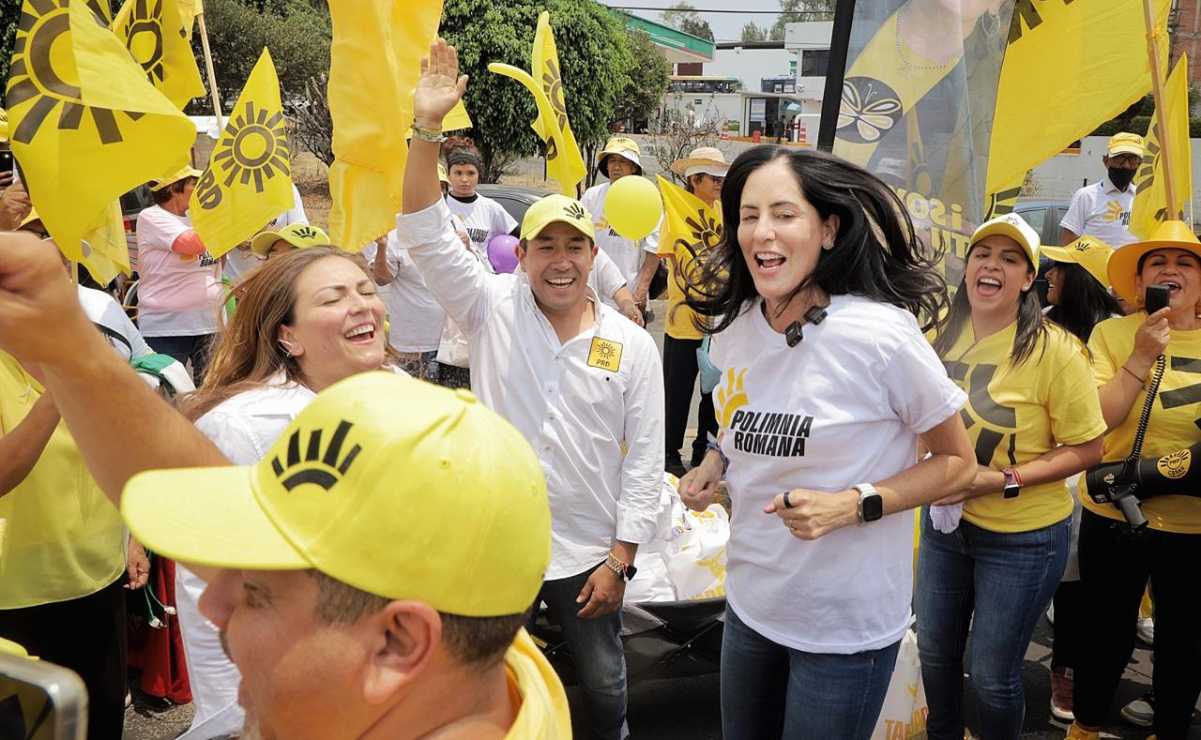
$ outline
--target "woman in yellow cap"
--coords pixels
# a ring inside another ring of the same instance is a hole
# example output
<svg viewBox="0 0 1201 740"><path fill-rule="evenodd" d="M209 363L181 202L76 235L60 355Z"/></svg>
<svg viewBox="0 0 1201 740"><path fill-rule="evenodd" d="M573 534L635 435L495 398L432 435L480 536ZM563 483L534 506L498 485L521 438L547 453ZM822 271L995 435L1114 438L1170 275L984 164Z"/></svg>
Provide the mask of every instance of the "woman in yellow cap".
<svg viewBox="0 0 1201 740"><path fill-rule="evenodd" d="M383 367L389 356L384 321L385 308L372 277L359 256L327 246L314 246L302 249L291 248L246 275L233 290L239 308L217 340L204 387L183 401L182 409L234 464L257 463L282 431L322 389L354 374ZM197 604L206 582L177 564L176 596L195 708L193 728L205 725L206 737L241 730L243 714L237 703L239 673L222 651L218 634L200 615Z"/></svg>
<svg viewBox="0 0 1201 740"><path fill-rule="evenodd" d="M1140 503L1147 527L1134 532L1114 503L1096 503L1090 495L1082 495L1083 512L1080 533L1080 568L1083 587L1084 645L1074 687L1075 718L1069 738L1096 738L1133 647L1140 602L1149 581L1155 596L1153 687L1155 699L1153 727L1158 740L1185 739L1201 686L1201 634L1196 619L1197 565L1201 560L1201 499L1190 495L1161 495ZM1197 315L1201 297L1201 243L1185 223L1170 220L1159 227L1149 240L1123 247L1111 257L1107 271L1115 292L1132 306L1144 307L1148 285L1162 285L1168 288L1168 306L1148 316L1145 309L1098 324L1089 343L1104 416L1110 431L1105 437L1104 462L1126 460L1141 438L1140 457L1157 457L1187 449L1201 441L1201 386L1201 322ZM1176 478L1182 474L1170 470L1165 475ZM1191 457L1184 457L1186 474Z"/></svg>
<svg viewBox="0 0 1201 740"><path fill-rule="evenodd" d="M962 412L979 464L973 485L963 494L936 502L923 519L915 596L922 675L929 704L928 733L933 740L965 737L963 661L970 628L972 645L969 671L974 689L978 735L985 738L1017 740L1026 710L1021 665L1037 621L1049 604L1064 572L1070 547L1072 499L1064 481L1099 461L1105 426L1082 343L1065 329L1045 321L1034 286L1040 246L1037 233L1020 217L1012 213L983 223L971 237L963 277L948 313L939 326L932 344L951 375L970 395Z"/></svg>
<svg viewBox="0 0 1201 740"><path fill-rule="evenodd" d="M1099 238L1084 236L1063 247L1044 246L1040 253L1056 262L1047 272L1049 309L1044 313L1047 319L1066 329L1086 344L1096 324L1109 318L1123 315L1120 305L1110 292L1107 268L1113 249ZM1080 610L1081 588L1079 581L1078 539L1081 508L1077 500L1073 510L1071 547L1063 579L1055 594L1048 617L1053 627L1051 675L1051 713L1057 719L1064 722L1073 722L1072 687L1078 652L1085 647L1079 641L1084 615ZM1067 483L1074 499L1078 497L1078 476Z"/></svg>

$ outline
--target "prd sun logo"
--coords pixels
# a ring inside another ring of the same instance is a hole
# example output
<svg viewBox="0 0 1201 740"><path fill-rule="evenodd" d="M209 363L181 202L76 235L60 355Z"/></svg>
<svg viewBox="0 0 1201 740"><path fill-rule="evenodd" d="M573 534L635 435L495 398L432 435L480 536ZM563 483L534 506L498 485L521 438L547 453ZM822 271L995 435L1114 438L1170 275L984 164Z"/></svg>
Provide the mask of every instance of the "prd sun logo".
<svg viewBox="0 0 1201 740"><path fill-rule="evenodd" d="M30 105L11 134L12 141L28 145L35 140L47 120L57 113L57 120L50 124L63 131L80 129L85 113L93 120L99 140L104 144L120 143L124 138L117 119L117 112L135 121L142 114L97 108L84 105L71 41L69 9L71 0L30 0L24 4L18 25L6 94L9 111L14 120L18 118L17 109L24 105ZM90 1L87 5L97 25L104 25Z"/></svg>
<svg viewBox="0 0 1201 740"><path fill-rule="evenodd" d="M146 71L148 79L152 84L162 83L165 77L164 56L164 35L163 0L135 0L132 11L128 16L121 34L127 41L127 47L135 61Z"/></svg>
<svg viewBox="0 0 1201 740"><path fill-rule="evenodd" d="M212 164L202 177L196 188L198 203L208 211L219 206L224 197L224 191L238 184L246 187L253 181L256 193L263 193L265 182L280 174L286 176L290 173L288 144L286 140L285 121L282 111L271 112L248 101L245 111L230 119L217 145Z"/></svg>
<svg viewBox="0 0 1201 740"><path fill-rule="evenodd" d="M748 369L737 370L731 368L726 371L725 377L714 397L717 419L720 429L729 429L735 412L749 403L749 399L745 386L745 379Z"/></svg>

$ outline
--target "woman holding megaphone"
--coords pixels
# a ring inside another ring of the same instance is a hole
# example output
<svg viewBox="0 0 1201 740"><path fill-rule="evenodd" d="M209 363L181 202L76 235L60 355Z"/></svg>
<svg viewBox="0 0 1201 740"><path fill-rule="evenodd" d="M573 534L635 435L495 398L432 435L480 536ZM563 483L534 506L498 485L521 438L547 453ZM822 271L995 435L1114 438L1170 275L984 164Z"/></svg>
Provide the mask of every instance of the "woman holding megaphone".
<svg viewBox="0 0 1201 740"><path fill-rule="evenodd" d="M1201 322L1197 315L1201 297L1201 243L1186 224L1173 220L1160 225L1149 240L1121 248L1111 258L1107 272L1116 294L1141 311L1097 324L1089 343L1105 421L1110 430L1105 438L1103 462L1116 463L1133 458L1167 458L1154 466L1163 479L1137 476L1140 465L1113 466L1086 476L1079 550L1085 615L1082 643L1091 646L1081 653L1074 694L1075 722L1068 738L1096 738L1133 647L1139 604L1149 581L1155 596L1155 629L1153 684L1155 703L1154 731L1158 740L1184 739L1201 689L1201 630L1196 619L1197 563L1201 561L1201 500L1184 480L1194 462L1189 448L1201 441ZM1164 489L1164 479L1181 480L1179 494L1144 496ZM1154 303L1166 288L1167 307L1156 309Z"/></svg>

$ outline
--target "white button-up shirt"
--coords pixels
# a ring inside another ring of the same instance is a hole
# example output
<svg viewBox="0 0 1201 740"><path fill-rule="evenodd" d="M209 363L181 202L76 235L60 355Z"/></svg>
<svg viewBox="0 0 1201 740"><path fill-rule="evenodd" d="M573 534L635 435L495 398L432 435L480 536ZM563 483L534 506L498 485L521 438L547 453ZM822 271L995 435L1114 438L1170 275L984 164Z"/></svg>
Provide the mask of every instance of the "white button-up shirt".
<svg viewBox="0 0 1201 740"><path fill-rule="evenodd" d="M441 200L425 210L398 218L398 227L427 286L468 337L472 362L472 389L481 401L511 422L535 449L546 477L552 518L552 551L547 580L577 575L600 565L616 540L640 544L650 542L656 534L664 456L664 396L661 365L653 339L642 329L597 300L595 325L563 344L538 306L525 274L490 275L463 248L454 232L447 227L447 207Z"/></svg>
<svg viewBox="0 0 1201 740"><path fill-rule="evenodd" d="M1136 194L1135 186L1131 184L1124 190L1118 190L1105 175L1099 182L1078 189L1072 197L1068 211L1059 224L1078 236L1089 235L1105 241L1116 249L1136 241L1129 228L1133 204Z"/></svg>

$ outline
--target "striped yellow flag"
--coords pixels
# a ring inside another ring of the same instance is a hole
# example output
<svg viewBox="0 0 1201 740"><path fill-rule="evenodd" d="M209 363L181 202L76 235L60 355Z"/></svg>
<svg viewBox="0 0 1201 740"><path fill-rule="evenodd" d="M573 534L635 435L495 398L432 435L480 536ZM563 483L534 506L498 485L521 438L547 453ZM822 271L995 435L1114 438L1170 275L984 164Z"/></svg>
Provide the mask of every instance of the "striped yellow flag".
<svg viewBox="0 0 1201 740"><path fill-rule="evenodd" d="M1143 161L1135 178L1136 192L1131 218L1130 231L1140 239L1149 239L1157 226L1167 220L1185 220L1185 208L1192 193L1188 90L1188 55L1181 55L1165 85L1166 137L1170 140L1169 153L1172 159L1172 171L1177 202L1169 207L1164 181L1166 165L1161 144L1165 137L1161 132L1158 114L1152 118L1145 139L1146 148Z"/></svg>
<svg viewBox="0 0 1201 740"><path fill-rule="evenodd" d="M182 110L191 99L205 95L205 88L182 21L178 5L172 0L126 0L113 22L113 30L124 43L132 56L144 70L150 82Z"/></svg>
<svg viewBox="0 0 1201 740"><path fill-rule="evenodd" d="M1129 107L1151 90L1143 0L1114 0L1107 2L1016 2L1000 77L989 149L986 194L996 193L1021 182L1027 171ZM1160 59L1168 59L1166 26L1170 0L1151 0L1156 20L1151 36L1160 47Z"/></svg>
<svg viewBox="0 0 1201 740"><path fill-rule="evenodd" d="M290 168L290 153L277 73L269 51L265 48L254 68L216 144L207 167L192 193L190 213L195 230L213 257L221 256L258 232L263 226L294 205Z"/></svg>
<svg viewBox="0 0 1201 740"><path fill-rule="evenodd" d="M695 294L707 254L720 242L723 232L723 223L720 200L710 206L691 193L658 175L657 179L664 206L664 218L660 229L659 256L672 257L668 287L669 308L666 318L666 329L670 336L680 339L701 339L702 335L694 323L694 312L683 304L687 296Z"/></svg>
<svg viewBox="0 0 1201 740"><path fill-rule="evenodd" d="M155 89L118 39L86 3L67 0L24 0L14 45L12 65L6 92L13 152L21 166L27 190L50 234L68 259L82 260L82 240L104 222L110 206L123 194L179 164L196 138L195 126L168 100Z"/></svg>

